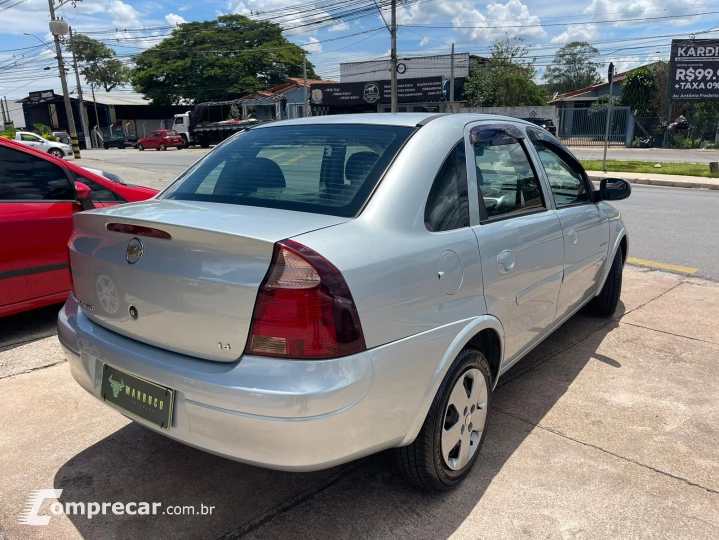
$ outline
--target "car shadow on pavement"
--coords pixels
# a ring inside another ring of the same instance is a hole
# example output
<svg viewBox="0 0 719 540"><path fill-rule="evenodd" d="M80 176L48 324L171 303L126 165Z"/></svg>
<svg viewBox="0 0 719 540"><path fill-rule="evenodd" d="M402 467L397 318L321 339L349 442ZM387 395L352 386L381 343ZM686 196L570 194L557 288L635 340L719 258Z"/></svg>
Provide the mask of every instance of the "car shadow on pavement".
<svg viewBox="0 0 719 540"><path fill-rule="evenodd" d="M13 315L0 319L0 351L10 350L16 347L30 342L57 334L57 315L63 304L57 304Z"/></svg>
<svg viewBox="0 0 719 540"><path fill-rule="evenodd" d="M59 502L159 502L164 507L194 505L195 515L96 515L92 519L79 515L67 515L83 538L275 538L279 537L304 538L446 538L465 521L507 462L548 411L552 408L590 361L600 361L621 370L621 365L611 358L594 353L610 330L617 327L624 305L613 319L597 319L581 311L503 376L495 392L488 430L481 456L467 480L453 492L440 494L424 493L406 482L394 465L391 450L326 472L290 473L267 470L226 460L183 445L132 423L71 458L56 473L53 487L63 489ZM531 378L535 367L550 361L561 362L561 376L531 387L533 396L515 389L512 381L518 377ZM502 411L501 403L508 400L531 403L531 421ZM198 515L203 506L215 506L212 515ZM113 414L100 409L98 414Z"/></svg>

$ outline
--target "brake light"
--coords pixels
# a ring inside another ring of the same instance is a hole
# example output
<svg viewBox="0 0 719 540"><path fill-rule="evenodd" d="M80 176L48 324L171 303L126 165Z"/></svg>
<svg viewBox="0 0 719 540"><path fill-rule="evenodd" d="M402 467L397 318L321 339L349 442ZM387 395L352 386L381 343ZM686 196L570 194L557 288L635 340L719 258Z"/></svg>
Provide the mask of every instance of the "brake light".
<svg viewBox="0 0 719 540"><path fill-rule="evenodd" d="M293 240L285 240L275 244L271 266L260 288L255 306L245 353L258 355L302 359L323 359L344 356L366 350L365 342L357 310L351 294L340 271L318 253Z"/></svg>

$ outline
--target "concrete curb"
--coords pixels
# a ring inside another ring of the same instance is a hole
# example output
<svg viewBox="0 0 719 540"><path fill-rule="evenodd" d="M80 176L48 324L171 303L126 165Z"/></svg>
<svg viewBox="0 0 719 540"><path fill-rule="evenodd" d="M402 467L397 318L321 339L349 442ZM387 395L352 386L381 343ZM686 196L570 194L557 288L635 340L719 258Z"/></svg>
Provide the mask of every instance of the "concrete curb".
<svg viewBox="0 0 719 540"><path fill-rule="evenodd" d="M714 190L719 190L719 183L710 183L698 181L676 180L667 179L641 178L637 179L631 178L626 179L632 184L639 184L659 186L701 189ZM590 179L595 182L600 182L603 177L599 176L590 176ZM622 177L622 173L616 173L618 177Z"/></svg>

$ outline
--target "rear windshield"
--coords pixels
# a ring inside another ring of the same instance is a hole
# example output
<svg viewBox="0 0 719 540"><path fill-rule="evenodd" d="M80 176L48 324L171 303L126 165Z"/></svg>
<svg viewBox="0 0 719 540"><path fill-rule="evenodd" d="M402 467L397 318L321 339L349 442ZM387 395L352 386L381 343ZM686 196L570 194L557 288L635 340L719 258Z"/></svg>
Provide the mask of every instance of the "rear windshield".
<svg viewBox="0 0 719 540"><path fill-rule="evenodd" d="M301 125L269 127L247 131L218 147L199 162L160 197L166 199L204 201L266 207L349 217L356 215L367 200L382 174L412 132L414 128L394 126L355 125Z"/></svg>
<svg viewBox="0 0 719 540"><path fill-rule="evenodd" d="M177 132L173 130L168 130L170 131L166 131L165 134L167 136L172 136L177 135Z"/></svg>

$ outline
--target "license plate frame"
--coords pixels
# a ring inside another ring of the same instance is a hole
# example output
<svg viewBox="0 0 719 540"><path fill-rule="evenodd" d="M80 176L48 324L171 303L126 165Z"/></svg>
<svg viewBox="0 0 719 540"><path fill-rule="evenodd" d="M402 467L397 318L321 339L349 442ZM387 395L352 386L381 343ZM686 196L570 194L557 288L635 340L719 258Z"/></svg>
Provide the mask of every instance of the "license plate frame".
<svg viewBox="0 0 719 540"><path fill-rule="evenodd" d="M157 384L107 363L103 363L101 381L101 398L107 403L126 412L133 417L136 417L151 423L165 430L169 430L171 425L175 394L173 389Z"/></svg>

